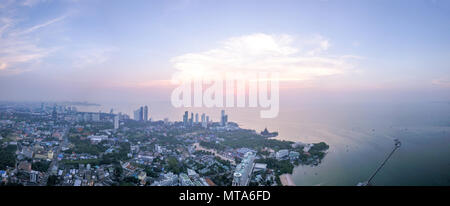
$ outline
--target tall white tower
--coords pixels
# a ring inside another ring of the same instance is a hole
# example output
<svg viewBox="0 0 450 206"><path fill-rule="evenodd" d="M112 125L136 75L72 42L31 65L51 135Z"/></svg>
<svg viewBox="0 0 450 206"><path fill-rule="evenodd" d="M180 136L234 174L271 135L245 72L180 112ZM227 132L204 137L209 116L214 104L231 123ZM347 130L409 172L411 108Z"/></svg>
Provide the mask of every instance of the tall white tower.
<svg viewBox="0 0 450 206"><path fill-rule="evenodd" d="M119 115L115 115L114 118L114 128L115 130L119 129Z"/></svg>

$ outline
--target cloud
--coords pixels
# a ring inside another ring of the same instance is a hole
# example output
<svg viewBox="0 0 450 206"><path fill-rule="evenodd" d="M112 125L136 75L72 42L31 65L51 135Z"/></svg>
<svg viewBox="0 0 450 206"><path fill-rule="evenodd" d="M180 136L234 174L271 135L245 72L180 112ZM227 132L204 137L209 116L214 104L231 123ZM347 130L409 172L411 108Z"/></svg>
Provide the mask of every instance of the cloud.
<svg viewBox="0 0 450 206"><path fill-rule="evenodd" d="M293 37L289 35L272 35L261 33L253 34L230 38L222 42L218 48L202 52L196 52L184 54L170 59L174 67L183 75L202 75L210 73L257 72L279 72L280 76L280 80L286 81L291 80L297 81L302 80L309 80L324 76L335 75L345 73L354 67L348 59L352 59L352 55L333 56L325 54L331 45L329 40L321 36L316 36L312 38L295 42Z"/></svg>
<svg viewBox="0 0 450 206"><path fill-rule="evenodd" d="M118 50L118 48L110 46L94 46L96 47L91 47L77 50L72 56L73 56L74 64L73 62L73 67L78 68L83 68L94 65L98 65L102 64L106 62L110 59L111 53L119 51Z"/></svg>
<svg viewBox="0 0 450 206"><path fill-rule="evenodd" d="M13 1L15 0L2 0L4 1L0 2L0 9L2 9L8 7L15 2Z"/></svg>
<svg viewBox="0 0 450 206"><path fill-rule="evenodd" d="M51 47L43 47L39 45L39 37L35 35L31 35L49 26L65 19L67 15L61 16L30 27L21 27L20 15L13 13L5 12L0 17L0 75L7 74L18 74L22 72L30 70L31 66L34 66L44 58L48 56L52 53L57 50L57 48ZM11 3L9 3L0 8L0 12L5 11L14 11L15 5Z"/></svg>
<svg viewBox="0 0 450 206"><path fill-rule="evenodd" d="M46 0L26 0L21 4L24 6L32 7L33 6L40 3L48 1Z"/></svg>
<svg viewBox="0 0 450 206"><path fill-rule="evenodd" d="M72 44L61 44L56 41L46 41L50 36L42 36L43 32L56 28L67 23L66 19L72 16L78 12L72 10L68 10L62 15L43 21L39 19L29 19L26 12L22 13L17 12L22 6L33 6L42 2L47 2L44 0L36 0L34 1L24 1L12 2L1 4L0 11L0 75L14 75L33 70L42 66L48 67L57 66L58 62L45 61L45 58L56 56L60 58L65 58L66 63L64 66L68 68L84 68L89 66L102 64L110 59L110 53L117 50L115 47L90 45L88 46L79 46L80 43ZM35 10L40 8L28 8L25 10ZM30 24L29 20L40 23ZM70 3L77 1L71 0L65 0ZM55 55L55 51L59 51L59 53Z"/></svg>
<svg viewBox="0 0 450 206"><path fill-rule="evenodd" d="M20 37L11 35L7 33L6 35L1 35L5 32L0 31L0 65L2 65L2 70L11 69L21 69L18 67L22 67L27 66L24 64L32 63L36 62L43 58L47 56L55 50L55 48L43 48L38 46L36 42L27 37L21 36Z"/></svg>
<svg viewBox="0 0 450 206"><path fill-rule="evenodd" d="M174 1L171 1L170 4L167 5L165 9L165 12L171 12L169 13L178 12L187 8L192 4L197 2L197 0L178 0Z"/></svg>
<svg viewBox="0 0 450 206"><path fill-rule="evenodd" d="M313 48L311 48L307 53L308 55L313 56L321 53L329 49L331 45L330 40L320 35L317 35L309 39L304 40L303 43L304 45L308 45Z"/></svg>
<svg viewBox="0 0 450 206"><path fill-rule="evenodd" d="M19 31L15 33L10 34L12 35L22 35L26 34L31 33L39 29L43 28L60 21L64 20L67 16L68 15L66 15L56 18L50 20L41 24L36 25L24 30Z"/></svg>
<svg viewBox="0 0 450 206"><path fill-rule="evenodd" d="M7 65L6 63L0 63L0 70L6 69Z"/></svg>
<svg viewBox="0 0 450 206"><path fill-rule="evenodd" d="M450 88L450 81L449 79L441 78L440 79L436 79L432 80L432 84L440 87Z"/></svg>

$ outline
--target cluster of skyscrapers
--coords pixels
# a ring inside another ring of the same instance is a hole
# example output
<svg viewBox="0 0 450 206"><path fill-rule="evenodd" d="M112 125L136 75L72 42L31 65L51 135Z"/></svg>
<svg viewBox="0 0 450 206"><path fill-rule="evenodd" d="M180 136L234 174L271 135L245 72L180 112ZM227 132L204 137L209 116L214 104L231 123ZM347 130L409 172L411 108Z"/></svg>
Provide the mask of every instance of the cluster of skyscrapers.
<svg viewBox="0 0 450 206"><path fill-rule="evenodd" d="M141 106L140 108L134 111L134 120L139 121L146 121L150 120L148 118L148 106Z"/></svg>
<svg viewBox="0 0 450 206"><path fill-rule="evenodd" d="M199 114L197 113L196 112L194 117L194 113L191 112L190 118L189 116L189 112L187 111L186 110L183 116L183 121L184 125L189 126L191 126L195 124L201 124L205 129L210 121L210 117L202 113L201 117L200 118L202 119L199 119ZM228 115L226 115L224 110L222 110L221 113L221 126L226 126L228 121Z"/></svg>
<svg viewBox="0 0 450 206"><path fill-rule="evenodd" d="M209 116L206 116L204 112L201 116L201 122L199 122L199 115L197 112L195 115L195 120L194 117L194 113L191 113L190 119L189 116L189 112L187 111L186 110L183 116L183 122L185 125L189 125L191 126L195 124L202 124L202 126L206 127L209 121Z"/></svg>

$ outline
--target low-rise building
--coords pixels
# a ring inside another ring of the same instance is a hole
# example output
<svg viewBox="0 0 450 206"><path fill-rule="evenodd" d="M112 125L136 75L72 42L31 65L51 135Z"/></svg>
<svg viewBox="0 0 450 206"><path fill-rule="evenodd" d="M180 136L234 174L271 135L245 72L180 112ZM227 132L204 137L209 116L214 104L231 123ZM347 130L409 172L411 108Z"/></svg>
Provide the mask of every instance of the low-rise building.
<svg viewBox="0 0 450 206"><path fill-rule="evenodd" d="M281 159L285 159L287 158L289 154L289 150L285 149L281 150L280 149L277 153L276 151L276 158L280 160Z"/></svg>
<svg viewBox="0 0 450 206"><path fill-rule="evenodd" d="M23 170L29 172L31 172L32 165L30 165L32 164L26 161L23 161L18 164L18 168L19 170Z"/></svg>
<svg viewBox="0 0 450 206"><path fill-rule="evenodd" d="M294 160L299 158L300 157L300 153L299 152L291 151L290 151L289 155L289 159Z"/></svg>

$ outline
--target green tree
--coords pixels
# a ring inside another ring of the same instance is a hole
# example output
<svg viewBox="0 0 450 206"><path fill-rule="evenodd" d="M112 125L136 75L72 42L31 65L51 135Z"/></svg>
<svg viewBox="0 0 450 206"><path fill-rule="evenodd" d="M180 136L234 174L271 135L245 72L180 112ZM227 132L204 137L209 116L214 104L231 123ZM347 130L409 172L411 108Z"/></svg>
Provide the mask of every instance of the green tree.
<svg viewBox="0 0 450 206"><path fill-rule="evenodd" d="M5 170L8 167L14 167L16 163L16 158L15 151L17 150L17 146L13 145L8 145L8 146L4 148L0 148L0 168L1 170Z"/></svg>
<svg viewBox="0 0 450 206"><path fill-rule="evenodd" d="M52 186L56 185L60 183L60 181L58 177L54 175L52 175L48 177L47 186Z"/></svg>
<svg viewBox="0 0 450 206"><path fill-rule="evenodd" d="M48 169L50 165L50 162L44 161L37 161L39 162L32 163L32 170L33 170L41 172L47 172Z"/></svg>

